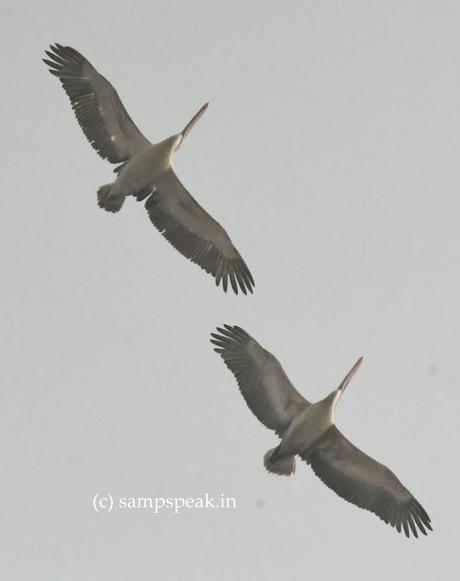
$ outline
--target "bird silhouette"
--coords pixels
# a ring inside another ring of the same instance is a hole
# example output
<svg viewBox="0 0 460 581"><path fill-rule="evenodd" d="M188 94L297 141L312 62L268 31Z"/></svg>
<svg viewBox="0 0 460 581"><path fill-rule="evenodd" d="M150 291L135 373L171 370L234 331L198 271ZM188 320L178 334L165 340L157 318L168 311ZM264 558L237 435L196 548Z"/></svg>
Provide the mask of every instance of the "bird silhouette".
<svg viewBox="0 0 460 581"><path fill-rule="evenodd" d="M226 293L229 282L236 295L239 289L245 294L253 291L254 280L248 267L223 227L202 208L180 182L172 167L172 154L177 151L192 128L207 109L207 103L197 112L181 132L155 144L151 143L139 130L127 112L113 86L91 64L83 55L73 48L55 43L46 53L49 58L44 60L52 74L58 77L71 102L76 117L89 142L102 158L119 165L115 169L117 176L115 182L101 186L97 194L99 206L110 212L119 212L127 196L133 196L139 201L146 199L145 206L152 222L164 237L182 254L214 277L217 285L221 284Z"/></svg>
<svg viewBox="0 0 460 581"><path fill-rule="evenodd" d="M418 529L426 536L427 530L432 530L430 518L422 506L389 469L361 451L345 438L334 424L334 408L342 396L348 384L362 363L362 357L357 361L338 387L318 403L311 403L304 398L291 383L277 359L240 327L226 325L211 334L215 351L221 355L225 363L235 376L241 392L249 408L266 427L275 431L281 439L281 444L265 453L264 464L269 473L288 476L294 473L296 455L310 465L317 476L331 489L344 499L361 508L371 511L399 532L403 530L408 538L411 533L418 538Z"/></svg>

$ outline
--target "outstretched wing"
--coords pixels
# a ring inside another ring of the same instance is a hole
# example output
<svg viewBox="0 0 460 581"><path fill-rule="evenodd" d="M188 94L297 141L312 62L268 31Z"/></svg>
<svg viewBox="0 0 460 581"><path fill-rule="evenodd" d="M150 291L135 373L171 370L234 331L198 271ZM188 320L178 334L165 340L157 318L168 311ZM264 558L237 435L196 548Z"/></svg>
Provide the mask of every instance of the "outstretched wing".
<svg viewBox="0 0 460 581"><path fill-rule="evenodd" d="M139 130L128 114L113 86L77 51L70 47L65 47L56 43L47 54L51 60L43 59L50 68L50 72L59 78L70 100L78 121L89 142L101 157L113 163L123 162L145 147L150 143Z"/></svg>
<svg viewBox="0 0 460 581"><path fill-rule="evenodd" d="M295 388L291 383L277 359L242 329L236 326L224 325L224 328L218 328L219 335L212 333L211 342L216 346L215 351L221 355L225 363L235 376L242 394L247 404L256 417L267 427L281 436L297 414L310 404Z"/></svg>
<svg viewBox="0 0 460 581"><path fill-rule="evenodd" d="M421 505L401 483L393 472L361 451L345 438L336 427L332 425L312 449L300 455L312 468L315 473L326 485L343 498L361 508L369 510L400 532L402 527L408 538L411 530L414 536L418 537L417 527L426 536L426 529L432 530L430 518Z"/></svg>
<svg viewBox="0 0 460 581"><path fill-rule="evenodd" d="M215 277L217 286L222 281L224 291L227 291L228 279L236 295L239 287L244 294L251 292L254 285L254 280L246 264L232 243L226 232L219 223L210 216L195 200L183 186L171 168L155 182L155 190L147 200L145 206L152 222L167 240L183 255Z"/></svg>

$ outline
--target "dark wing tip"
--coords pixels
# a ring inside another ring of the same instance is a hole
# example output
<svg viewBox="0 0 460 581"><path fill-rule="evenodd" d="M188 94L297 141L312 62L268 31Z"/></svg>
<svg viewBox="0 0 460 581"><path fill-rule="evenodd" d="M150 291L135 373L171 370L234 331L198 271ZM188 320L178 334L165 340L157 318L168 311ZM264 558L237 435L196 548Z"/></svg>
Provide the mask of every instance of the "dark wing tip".
<svg viewBox="0 0 460 581"><path fill-rule="evenodd" d="M221 327L216 327L217 333L212 332L210 342L218 347L219 350L216 352L222 353L225 351L232 351L239 348L244 343L251 337L241 327L225 324Z"/></svg>
<svg viewBox="0 0 460 581"><path fill-rule="evenodd" d="M240 327L236 325L232 325L224 324L224 327L226 330L231 332L237 336L239 336L242 338L247 338L250 336L249 335L245 330Z"/></svg>
<svg viewBox="0 0 460 581"><path fill-rule="evenodd" d="M55 53L59 54L60 53L77 53L77 51L71 47L66 45L63 45L59 43L55 42L54 44L50 44L49 46L51 50Z"/></svg>
<svg viewBox="0 0 460 581"><path fill-rule="evenodd" d="M64 46L58 43L49 45L50 50L45 50L46 55L52 60L50 61L43 59L47 65L52 67L56 70L60 71L64 74L68 74L74 72L79 69L86 60L78 51L69 46ZM49 71L56 74L53 70Z"/></svg>
<svg viewBox="0 0 460 581"><path fill-rule="evenodd" d="M217 287L222 282L224 292L227 292L229 283L234 293L238 295L240 289L244 295L248 295L248 291L253 295L254 280L247 266L242 258L238 255L236 258L230 259L224 259L223 263L219 266L214 274Z"/></svg>
<svg viewBox="0 0 460 581"><path fill-rule="evenodd" d="M433 532L430 519L427 513L416 499L412 497L412 499L402 510L402 515L400 508L398 517L393 525L399 533L403 531L408 539L412 534L415 538L419 538L419 531L425 536L428 534L427 529Z"/></svg>

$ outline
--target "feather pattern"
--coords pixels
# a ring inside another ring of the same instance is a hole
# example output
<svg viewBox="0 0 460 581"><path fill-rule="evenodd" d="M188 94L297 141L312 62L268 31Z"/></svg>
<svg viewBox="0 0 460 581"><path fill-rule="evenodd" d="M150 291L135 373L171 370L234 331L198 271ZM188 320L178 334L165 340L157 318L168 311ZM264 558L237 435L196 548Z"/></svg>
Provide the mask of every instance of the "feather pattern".
<svg viewBox="0 0 460 581"><path fill-rule="evenodd" d="M239 289L244 293L253 292L254 280L246 264L233 244L223 227L206 212L189 193L181 183L170 167L155 183L155 190L145 203L148 214L152 222L164 237L182 254L214 277L218 286L221 281L225 292L229 282L233 290L237 295Z"/></svg>
<svg viewBox="0 0 460 581"><path fill-rule="evenodd" d="M264 425L281 436L289 426L293 418L310 404L308 403L291 383L277 359L240 327L226 325L218 330L218 334L212 333L211 342L216 346L215 351L221 355L226 365L235 376L241 392L249 408Z"/></svg>
<svg viewBox="0 0 460 581"><path fill-rule="evenodd" d="M301 458L305 460L312 468L315 473L324 483L341 497L361 508L371 511L400 532L402 527L407 538L411 534L417 538L419 530L426 536L427 530L432 530L430 518L422 506L402 484L393 472L361 451L345 438L333 424L324 434L314 446L300 454Z"/></svg>
<svg viewBox="0 0 460 581"><path fill-rule="evenodd" d="M115 89L89 62L86 58L73 48L56 44L47 52L49 59L43 59L52 74L59 78L69 98L78 121L85 135L92 146L102 158L106 159L112 163L118 163L128 160L136 153L150 144L134 123L124 107Z"/></svg>

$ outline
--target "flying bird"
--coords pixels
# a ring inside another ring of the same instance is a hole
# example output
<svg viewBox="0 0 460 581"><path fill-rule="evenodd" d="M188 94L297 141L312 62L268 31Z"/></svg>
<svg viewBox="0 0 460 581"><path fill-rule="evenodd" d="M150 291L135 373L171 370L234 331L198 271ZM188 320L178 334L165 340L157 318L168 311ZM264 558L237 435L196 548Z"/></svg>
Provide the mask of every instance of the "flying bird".
<svg viewBox="0 0 460 581"><path fill-rule="evenodd" d="M371 511L399 532L403 529L407 538L411 533L418 538L418 529L426 536L427 530L432 530L430 518L422 506L389 469L361 451L345 438L334 424L334 409L352 378L362 363L362 357L357 361L338 387L322 400L316 403L309 403L294 387L276 358L240 327L226 325L217 329L218 333L211 333L214 350L221 355L225 363L235 376L242 394L249 408L266 427L275 431L282 442L264 455L264 465L270 473L289 476L295 472L295 455L311 466L316 475L339 496L361 508Z"/></svg>
<svg viewBox="0 0 460 581"><path fill-rule="evenodd" d="M225 293L229 282L236 295L239 289L245 294L253 291L254 280L246 264L223 227L203 209L181 183L172 168L171 155L179 149L188 134L207 108L207 103L197 112L181 132L155 144L151 143L141 132L130 117L111 83L100 74L83 55L73 48L55 43L45 52L50 59L43 59L52 74L59 78L70 100L79 124L91 145L103 159L118 165L114 170L117 175L115 182L101 186L97 193L99 207L111 212L119 212L127 195L134 196L139 202L146 199L145 206L152 222L164 237L182 254L214 277L217 285L221 282Z"/></svg>

